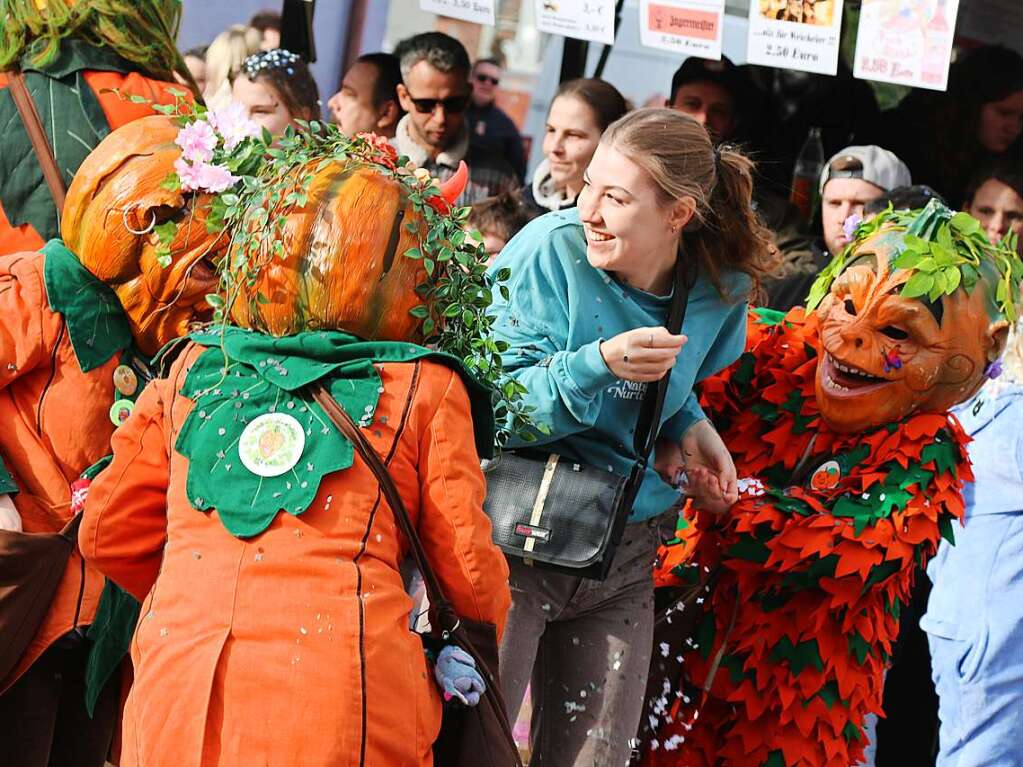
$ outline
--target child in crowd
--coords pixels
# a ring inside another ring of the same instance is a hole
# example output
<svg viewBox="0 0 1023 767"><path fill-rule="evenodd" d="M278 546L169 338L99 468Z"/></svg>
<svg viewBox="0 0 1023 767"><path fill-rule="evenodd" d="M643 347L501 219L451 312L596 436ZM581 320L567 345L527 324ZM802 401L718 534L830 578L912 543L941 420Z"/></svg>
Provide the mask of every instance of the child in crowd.
<svg viewBox="0 0 1023 767"><path fill-rule="evenodd" d="M472 205L468 222L470 231L477 231L481 234L483 243L491 262L496 258L504 247L533 217L530 211L524 203L521 193L515 190L506 190L497 195L484 199Z"/></svg>

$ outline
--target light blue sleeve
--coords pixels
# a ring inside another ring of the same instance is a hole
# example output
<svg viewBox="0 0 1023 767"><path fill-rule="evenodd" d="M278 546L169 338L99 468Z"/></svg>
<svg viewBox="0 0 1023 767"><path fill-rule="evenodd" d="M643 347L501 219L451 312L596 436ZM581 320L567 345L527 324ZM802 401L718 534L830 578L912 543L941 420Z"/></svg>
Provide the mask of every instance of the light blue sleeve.
<svg viewBox="0 0 1023 767"><path fill-rule="evenodd" d="M740 301L726 306L726 314L715 339L701 365L695 379L696 384L726 368L737 360L745 348L748 305L746 301ZM666 421L661 428L660 436L678 442L689 428L698 421L708 419L700 405L695 392L691 392L679 411Z"/></svg>
<svg viewBox="0 0 1023 767"><path fill-rule="evenodd" d="M606 389L617 380L603 360L599 347L603 339L598 338L569 350L570 308L568 278L564 261L555 251L565 238L564 229L541 229L535 237L528 226L510 243L492 268L496 270L507 267L512 270L508 298L495 301L493 333L495 339L509 344L501 356L505 370L528 390L522 401L533 409L532 418L550 428L550 435L536 435L539 442L551 442L591 428L597 422ZM513 438L509 444L513 447L525 444Z"/></svg>

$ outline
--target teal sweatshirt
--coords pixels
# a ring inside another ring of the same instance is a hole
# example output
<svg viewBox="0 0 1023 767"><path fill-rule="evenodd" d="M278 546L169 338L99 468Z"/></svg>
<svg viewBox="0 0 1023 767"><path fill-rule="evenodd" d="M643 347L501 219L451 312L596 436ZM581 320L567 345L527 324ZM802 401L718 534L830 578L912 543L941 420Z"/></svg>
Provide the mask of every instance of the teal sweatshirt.
<svg viewBox="0 0 1023 767"><path fill-rule="evenodd" d="M628 475L635 461L633 437L646 384L619 380L605 365L598 344L628 330L665 324L671 297L659 297L620 283L609 273L591 266L586 259L586 242L577 209L548 213L530 223L507 244L490 270L511 269L508 300L495 296L493 336L510 344L502 359L507 370L529 390L524 403L535 407L534 420L547 424L552 432L529 444L513 438L510 447L543 445L543 449L589 465ZM723 299L710 282L700 276L691 290L683 330L688 339L672 371L658 435L678 441L691 425L705 417L692 390L695 384L733 363L744 350L749 279L745 274L730 271L722 279L731 300ZM629 521L639 521L661 514L680 500L679 492L663 481L652 468L652 455Z"/></svg>

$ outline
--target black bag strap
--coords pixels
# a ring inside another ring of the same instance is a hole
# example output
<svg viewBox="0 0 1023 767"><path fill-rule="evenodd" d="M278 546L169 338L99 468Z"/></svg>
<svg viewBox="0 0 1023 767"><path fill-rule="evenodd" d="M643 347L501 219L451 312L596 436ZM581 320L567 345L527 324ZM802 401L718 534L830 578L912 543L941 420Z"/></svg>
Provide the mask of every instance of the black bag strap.
<svg viewBox="0 0 1023 767"><path fill-rule="evenodd" d="M658 381L656 386L648 386L641 405L634 437L634 448L639 463L644 469L654 447L671 373L671 369ZM674 274L674 288L665 326L670 333L677 335L681 330L685 316L691 284L687 267L687 260L680 255L676 262Z"/></svg>
<svg viewBox="0 0 1023 767"><path fill-rule="evenodd" d="M23 73L16 69L8 72L8 85L11 95L34 150L45 180L55 204L59 224L66 196L66 188L47 136L34 102L27 88Z"/></svg>

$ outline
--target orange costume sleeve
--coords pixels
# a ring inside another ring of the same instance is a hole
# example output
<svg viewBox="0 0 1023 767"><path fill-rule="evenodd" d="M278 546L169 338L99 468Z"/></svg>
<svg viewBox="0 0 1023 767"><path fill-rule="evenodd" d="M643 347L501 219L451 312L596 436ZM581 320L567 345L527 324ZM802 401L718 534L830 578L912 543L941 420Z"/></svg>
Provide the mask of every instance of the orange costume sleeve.
<svg viewBox="0 0 1023 767"><path fill-rule="evenodd" d="M164 408L161 389L170 385L166 379L157 379L149 384L138 399L133 414L114 434L111 440L113 461L91 484L79 533L79 547L86 559L95 567L139 600L143 600L155 581L160 567L167 529L166 500L169 467L167 445L163 422Z"/></svg>
<svg viewBox="0 0 1023 767"><path fill-rule="evenodd" d="M427 418L420 437L420 467L421 501L418 530L428 557L449 599L461 617L495 624L500 639L510 602L507 561L492 543L490 521L482 509L486 488L475 449L468 397L465 387L458 375L441 367L449 378L435 409Z"/></svg>

